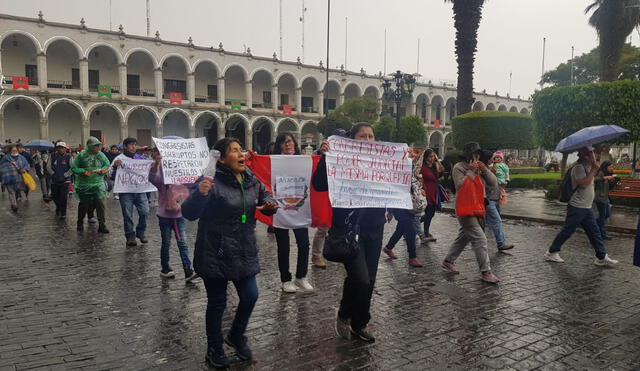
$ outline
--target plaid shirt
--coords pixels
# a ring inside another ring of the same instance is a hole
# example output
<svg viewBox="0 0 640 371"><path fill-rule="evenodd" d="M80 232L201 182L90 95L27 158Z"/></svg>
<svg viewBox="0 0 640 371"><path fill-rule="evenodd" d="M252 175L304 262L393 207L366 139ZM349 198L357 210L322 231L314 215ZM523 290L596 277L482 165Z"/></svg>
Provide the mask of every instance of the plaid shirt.
<svg viewBox="0 0 640 371"><path fill-rule="evenodd" d="M22 181L22 176L19 174L18 169L23 169L27 172L30 168L28 163L23 156L19 156L15 157L7 154L0 161L0 177L3 184L13 184Z"/></svg>

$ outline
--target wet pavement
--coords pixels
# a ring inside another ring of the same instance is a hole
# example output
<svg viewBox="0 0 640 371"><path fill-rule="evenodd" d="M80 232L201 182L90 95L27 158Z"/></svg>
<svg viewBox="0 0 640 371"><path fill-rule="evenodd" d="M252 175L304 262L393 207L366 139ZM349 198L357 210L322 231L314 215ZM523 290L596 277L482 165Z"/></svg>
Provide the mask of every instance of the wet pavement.
<svg viewBox="0 0 640 371"><path fill-rule="evenodd" d="M409 268L403 242L395 250L401 259L395 261L381 260L373 303L371 328L378 340L373 344L337 339L333 327L344 274L342 266L333 263L325 270L310 270L310 280L317 290L310 294L281 294L274 239L261 224L257 230L263 271L258 277L260 296L247 332L256 359L253 364L235 363L233 369L288 370L314 369L419 370L591 370L636 370L640 368L640 269L631 265L633 242L630 236L618 236L607 244L610 255L623 261L614 270L593 266L593 254L584 234L576 234L563 249L564 264L544 263L542 255L559 228L527 222L506 221L505 230L508 240L517 246L510 254L496 253L495 242L490 240L492 267L504 281L495 287L481 282L473 253L465 250L458 263L462 273L452 278L438 267L458 229L454 217L437 213L432 230L438 242L419 249L418 256L425 264L425 268ZM159 278L159 235L156 217L151 218L148 231L149 245L127 249L122 231L120 207L115 201L108 201L109 236L96 234L97 225L86 228L84 233L75 232L75 202L71 202L70 219L61 222L33 196L16 216L7 210L6 196L0 196L0 273L0 370L127 369L208 369L204 361L205 346L204 317L206 298L203 284L184 285L176 247L172 247L171 260L178 277L174 281ZM238 299L231 288L224 324L227 330ZM192 247L196 224L188 222L188 236ZM387 225L387 238L393 226Z"/></svg>

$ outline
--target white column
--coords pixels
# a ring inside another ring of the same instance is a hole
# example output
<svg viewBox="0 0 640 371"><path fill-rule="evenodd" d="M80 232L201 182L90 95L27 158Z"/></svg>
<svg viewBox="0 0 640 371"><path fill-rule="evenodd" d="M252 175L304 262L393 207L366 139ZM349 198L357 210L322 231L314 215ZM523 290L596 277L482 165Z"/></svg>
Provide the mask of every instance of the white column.
<svg viewBox="0 0 640 371"><path fill-rule="evenodd" d="M196 130L195 125L189 125L189 138L195 138L196 136Z"/></svg>
<svg viewBox="0 0 640 371"><path fill-rule="evenodd" d="M90 135L90 125L89 120L83 120L82 125L82 138L81 140L83 145L85 145Z"/></svg>
<svg viewBox="0 0 640 371"><path fill-rule="evenodd" d="M408 115L416 115L416 102L414 97L412 95L410 98L408 109Z"/></svg>
<svg viewBox="0 0 640 371"><path fill-rule="evenodd" d="M122 141L128 137L128 126L126 121L125 120L121 120L120 123L120 143L122 143Z"/></svg>
<svg viewBox="0 0 640 371"><path fill-rule="evenodd" d="M83 95L88 95L89 93L89 86L88 61L85 57L79 61L80 84L81 90Z"/></svg>
<svg viewBox="0 0 640 371"><path fill-rule="evenodd" d="M163 122L161 119L156 128L157 135L159 138L163 137Z"/></svg>
<svg viewBox="0 0 640 371"><path fill-rule="evenodd" d="M225 103L225 83L224 76L218 78L218 103L219 104L224 107ZM224 138L224 134L220 137L220 138Z"/></svg>
<svg viewBox="0 0 640 371"><path fill-rule="evenodd" d="M47 118L43 118L41 119L40 120L40 134L42 139L48 139L49 135L48 124L48 122Z"/></svg>
<svg viewBox="0 0 640 371"><path fill-rule="evenodd" d="M272 87L272 101L273 109L274 113L277 112L279 103L279 94L278 85L276 84L275 83Z"/></svg>
<svg viewBox="0 0 640 371"><path fill-rule="evenodd" d="M225 126L223 122L220 122L218 126L217 124L217 132L218 140L224 138L226 133L225 132Z"/></svg>
<svg viewBox="0 0 640 371"><path fill-rule="evenodd" d="M345 98L344 93L343 93L339 95L338 99L338 103L336 107L336 109L342 105L343 103L344 105Z"/></svg>
<svg viewBox="0 0 640 371"><path fill-rule="evenodd" d="M431 125L432 119L432 106L431 104L427 104L427 125Z"/></svg>
<svg viewBox="0 0 640 371"><path fill-rule="evenodd" d="M446 124L446 115L447 111L446 109L446 105L442 105L440 109L441 109L441 115L440 113L441 119L441 127L444 128Z"/></svg>
<svg viewBox="0 0 640 371"><path fill-rule="evenodd" d="M296 108L297 114L301 114L302 112L302 89L300 86L298 89L297 87L295 91L296 101Z"/></svg>
<svg viewBox="0 0 640 371"><path fill-rule="evenodd" d="M119 81L120 87L120 94L122 98L126 97L127 95L127 66L124 62L118 66Z"/></svg>
<svg viewBox="0 0 640 371"><path fill-rule="evenodd" d="M378 104L377 113L379 116L382 112L382 108L383 100L382 98L378 98Z"/></svg>
<svg viewBox="0 0 640 371"><path fill-rule="evenodd" d="M252 109L252 81L246 81L245 84L245 89L246 105L247 109Z"/></svg>
<svg viewBox="0 0 640 371"><path fill-rule="evenodd" d="M253 133L251 129L250 130L249 125L245 126L245 150L249 150L252 149L253 139Z"/></svg>
<svg viewBox="0 0 640 371"><path fill-rule="evenodd" d="M195 102L195 77L194 73L190 73L188 74L187 75L187 97L183 97L183 99L187 99L191 101L191 102Z"/></svg>
<svg viewBox="0 0 640 371"><path fill-rule="evenodd" d="M4 121L4 117L0 111L0 140L6 140L5 133ZM47 138L42 138L45 139L49 139ZM3 141L2 143L4 143Z"/></svg>
<svg viewBox="0 0 640 371"><path fill-rule="evenodd" d="M158 68L154 70L154 80L155 88L156 100L157 102L161 102L163 98L163 87L162 70Z"/></svg>
<svg viewBox="0 0 640 371"><path fill-rule="evenodd" d="M46 55L42 53L43 54L38 54L37 59L37 64L38 84L41 91L47 90L48 79L47 74L47 62Z"/></svg>
<svg viewBox="0 0 640 371"><path fill-rule="evenodd" d="M319 91L317 95L318 103L318 111L320 115L324 115L324 93L321 89L321 91Z"/></svg>

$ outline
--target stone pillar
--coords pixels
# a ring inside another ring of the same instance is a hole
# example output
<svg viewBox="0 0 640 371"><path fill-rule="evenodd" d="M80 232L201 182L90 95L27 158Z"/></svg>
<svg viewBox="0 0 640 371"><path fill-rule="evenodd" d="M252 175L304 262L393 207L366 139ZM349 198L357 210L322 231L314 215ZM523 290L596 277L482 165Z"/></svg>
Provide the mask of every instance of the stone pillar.
<svg viewBox="0 0 640 371"><path fill-rule="evenodd" d="M156 130L158 139L163 137L163 120L160 120L158 124L157 125Z"/></svg>
<svg viewBox="0 0 640 371"><path fill-rule="evenodd" d="M120 88L120 94L122 98L126 97L127 95L127 66L125 63L121 63L118 67L119 80Z"/></svg>
<svg viewBox="0 0 640 371"><path fill-rule="evenodd" d="M297 87L295 91L296 105L296 110L298 114L301 114L302 112L302 89L300 86L298 89Z"/></svg>
<svg viewBox="0 0 640 371"><path fill-rule="evenodd" d="M322 143L323 139L323 135L318 130L315 135L315 143L317 147L316 149L320 149L319 148ZM316 129L317 131L317 126Z"/></svg>
<svg viewBox="0 0 640 371"><path fill-rule="evenodd" d="M247 109L252 109L252 81L246 81L245 84L245 89L246 105Z"/></svg>
<svg viewBox="0 0 640 371"><path fill-rule="evenodd" d="M220 76L218 80L218 103L222 106L224 107L225 103L225 81L224 76ZM223 135L221 138L225 137Z"/></svg>
<svg viewBox="0 0 640 371"><path fill-rule="evenodd" d="M225 130L225 126L223 122L220 122L218 126L217 124L217 132L218 140L224 138L226 135Z"/></svg>
<svg viewBox="0 0 640 371"><path fill-rule="evenodd" d="M122 141L128 137L128 127L127 122L123 119L121 119L120 124L120 143L122 143Z"/></svg>
<svg viewBox="0 0 640 371"><path fill-rule="evenodd" d="M195 102L195 77L194 73L188 73L186 82L187 86L186 87L187 97L183 97L183 99L187 99L191 101L191 102Z"/></svg>
<svg viewBox="0 0 640 371"><path fill-rule="evenodd" d="M441 127L444 128L446 124L447 121L446 118L447 109L446 111L446 105L442 105L440 109L441 111L440 115L441 117Z"/></svg>
<svg viewBox="0 0 640 371"><path fill-rule="evenodd" d="M416 102L413 96L411 96L410 99L408 107L408 115L416 115Z"/></svg>
<svg viewBox="0 0 640 371"><path fill-rule="evenodd" d="M163 98L163 87L162 70L159 68L155 69L154 70L154 80L155 88L156 100L157 102L161 102Z"/></svg>
<svg viewBox="0 0 640 371"><path fill-rule="evenodd" d="M88 61L85 57L79 61L80 84L81 90L83 95L88 95L89 93L89 83L88 78L89 80L88 71Z"/></svg>
<svg viewBox="0 0 640 371"><path fill-rule="evenodd" d="M427 104L426 109L427 109L427 113L426 117L427 121L427 125L431 125L432 119L432 104Z"/></svg>
<svg viewBox="0 0 640 371"><path fill-rule="evenodd" d="M41 138L46 139L50 138L49 137L48 123L48 119L46 117L41 119L40 120L40 134Z"/></svg>
<svg viewBox="0 0 640 371"><path fill-rule="evenodd" d="M82 132L81 141L83 145L85 145L90 135L90 125L89 120L83 120L82 125Z"/></svg>
<svg viewBox="0 0 640 371"><path fill-rule="evenodd" d="M382 100L382 98L378 98L377 100L378 104L377 113L379 115L381 115L382 111L383 98Z"/></svg>
<svg viewBox="0 0 640 371"><path fill-rule="evenodd" d="M252 149L253 139L253 133L251 129L248 124L245 127L245 150L250 150Z"/></svg>
<svg viewBox="0 0 640 371"><path fill-rule="evenodd" d="M4 121L4 117L0 111L0 143L4 144L4 140L6 140L5 133ZM48 138L44 138L42 139L46 139Z"/></svg>
<svg viewBox="0 0 640 371"><path fill-rule="evenodd" d="M324 93L323 91L319 91L317 95L318 99L318 111L320 115L324 115Z"/></svg>
<svg viewBox="0 0 640 371"><path fill-rule="evenodd" d="M271 91L272 97L272 106L274 113L276 113L278 109L279 101L279 93L278 86L277 84L273 84L272 87L272 93Z"/></svg>
<svg viewBox="0 0 640 371"><path fill-rule="evenodd" d="M189 125L189 138L195 138L196 136L196 130L195 125Z"/></svg>
<svg viewBox="0 0 640 371"><path fill-rule="evenodd" d="M47 62L46 55L43 53L37 55L37 65L38 83L40 90L43 91L47 90L48 86L47 66Z"/></svg>
<svg viewBox="0 0 640 371"><path fill-rule="evenodd" d="M341 93L338 98L338 103L336 107L336 109L342 105L344 104L345 98L344 93Z"/></svg>

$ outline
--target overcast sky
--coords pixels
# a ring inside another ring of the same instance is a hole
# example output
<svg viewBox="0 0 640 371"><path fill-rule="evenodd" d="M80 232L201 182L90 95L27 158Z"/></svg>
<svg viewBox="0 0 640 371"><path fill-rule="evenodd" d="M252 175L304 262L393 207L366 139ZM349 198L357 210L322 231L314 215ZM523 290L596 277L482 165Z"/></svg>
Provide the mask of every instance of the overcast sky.
<svg viewBox="0 0 640 371"><path fill-rule="evenodd" d="M455 80L457 71L454 50L455 33L451 4L440 0L333 0L331 11L331 38L330 63L333 68L345 62L345 18L348 18L347 37L347 68L358 72L362 66L369 74L381 71L384 65L384 30L387 29L387 71L398 69L415 73L417 66L417 43L420 38L420 54L419 73L428 78ZM577 56L597 46L597 34L588 24L584 9L590 0L487 0L480 27L475 72L475 89L506 94L509 90L509 76L512 72L511 95L528 97L537 86L542 69L542 38L547 37L545 69L551 69L570 58L573 44ZM279 49L279 0L151 0L151 34L159 30L163 39L186 42L191 35L196 45L215 46L222 41L226 50L242 51L244 46L250 47L254 55L270 56ZM83 16L88 27L110 29L109 0L0 0L2 13L33 17L42 9L46 20L77 24ZM305 63L314 64L326 59L327 0L305 0ZM302 0L282 0L283 14L283 54L285 59L292 60L301 55L302 25L299 19L302 13ZM112 0L111 17L114 31L122 23L127 33L146 35L145 0ZM637 46L640 36L634 31L631 42Z"/></svg>

